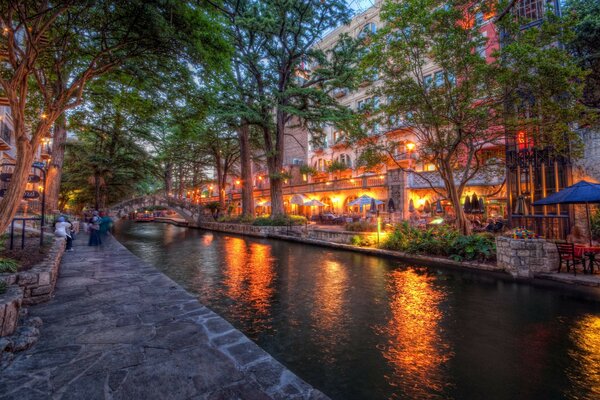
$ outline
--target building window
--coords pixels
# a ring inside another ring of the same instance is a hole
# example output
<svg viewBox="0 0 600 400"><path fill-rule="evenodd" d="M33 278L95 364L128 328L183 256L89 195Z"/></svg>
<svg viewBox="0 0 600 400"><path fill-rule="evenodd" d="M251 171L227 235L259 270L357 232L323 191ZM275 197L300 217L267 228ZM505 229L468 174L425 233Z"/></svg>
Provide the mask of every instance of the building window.
<svg viewBox="0 0 600 400"><path fill-rule="evenodd" d="M292 164L295 165L302 165L303 163L301 159L296 159L295 157L292 161Z"/></svg>
<svg viewBox="0 0 600 400"><path fill-rule="evenodd" d="M426 75L425 77L424 75L423 81L425 88L429 88L431 85L433 81L433 76L431 75Z"/></svg>
<svg viewBox="0 0 600 400"><path fill-rule="evenodd" d="M362 39L367 37L370 35L375 34L377 30L376 25L375 23L367 23L362 29L359 35L359 38Z"/></svg>
<svg viewBox="0 0 600 400"><path fill-rule="evenodd" d="M522 0L517 3L517 7L516 11L518 16L524 19L535 21L543 18L544 8L544 4L543 0Z"/></svg>
<svg viewBox="0 0 600 400"><path fill-rule="evenodd" d="M434 75L434 86L437 87L442 87L444 84L444 79L443 72L441 71L437 71Z"/></svg>
<svg viewBox="0 0 600 400"><path fill-rule="evenodd" d="M481 57L485 59L486 58L487 38L487 32L482 32L482 37L483 41L477 48L477 52L480 56Z"/></svg>
<svg viewBox="0 0 600 400"><path fill-rule="evenodd" d="M347 154L341 154L339 157L339 161L349 167L351 167L351 159L349 155Z"/></svg>

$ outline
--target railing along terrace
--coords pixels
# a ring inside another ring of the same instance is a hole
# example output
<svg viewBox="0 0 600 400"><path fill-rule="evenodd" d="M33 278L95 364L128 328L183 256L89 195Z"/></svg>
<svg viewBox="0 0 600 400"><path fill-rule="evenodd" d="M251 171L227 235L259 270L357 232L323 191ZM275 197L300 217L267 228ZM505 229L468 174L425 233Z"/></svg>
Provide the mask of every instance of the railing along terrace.
<svg viewBox="0 0 600 400"><path fill-rule="evenodd" d="M311 183L296 185L284 185L282 191L284 195L297 194L306 194L322 192L355 189L366 189L376 187L383 187L387 185L387 175L378 175L376 176L370 176L332 180L325 182ZM268 197L270 193L268 185L264 185L259 189L254 189L253 193L255 197ZM226 196L227 200L237 200L241 198L241 188L237 188L232 191L229 191ZM210 196L201 199L202 203L212 202L218 200L218 196Z"/></svg>
<svg viewBox="0 0 600 400"><path fill-rule="evenodd" d="M437 171L427 171L425 172L410 172L408 175L408 188L415 189L429 188L432 186L438 188L444 187L443 180ZM467 186L493 186L502 184L504 180L504 174L498 172L494 172L490 167L479 171L471 178L467 184ZM455 179L456 183L460 182L464 172L458 171L455 174Z"/></svg>

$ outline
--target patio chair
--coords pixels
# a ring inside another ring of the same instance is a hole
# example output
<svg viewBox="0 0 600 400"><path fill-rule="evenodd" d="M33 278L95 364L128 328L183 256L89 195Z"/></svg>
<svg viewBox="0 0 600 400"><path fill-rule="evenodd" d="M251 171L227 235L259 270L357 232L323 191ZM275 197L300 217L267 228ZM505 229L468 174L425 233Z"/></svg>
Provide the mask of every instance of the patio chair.
<svg viewBox="0 0 600 400"><path fill-rule="evenodd" d="M573 266L574 275L576 275L576 265L581 264L585 270L584 257L582 253L576 253L575 249L575 245L572 243L556 243L557 248L559 257L559 263L558 272L560 272L563 263L566 263L567 272L569 272L571 266Z"/></svg>

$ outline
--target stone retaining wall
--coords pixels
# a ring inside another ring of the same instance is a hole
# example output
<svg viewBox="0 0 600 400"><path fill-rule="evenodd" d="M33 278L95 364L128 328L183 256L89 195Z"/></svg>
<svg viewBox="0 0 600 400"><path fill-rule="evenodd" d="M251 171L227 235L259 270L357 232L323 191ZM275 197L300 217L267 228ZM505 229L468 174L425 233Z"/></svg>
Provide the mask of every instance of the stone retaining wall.
<svg viewBox="0 0 600 400"><path fill-rule="evenodd" d="M19 311L22 303L23 291L20 287L13 285L8 287L5 293L0 295L0 337L9 336L13 334L16 329L19 316ZM0 349L0 353L4 350Z"/></svg>
<svg viewBox="0 0 600 400"><path fill-rule="evenodd" d="M17 285L21 287L23 292L23 305L35 305L49 300L53 293L58 275L58 271L61 259L65 249L65 239L56 237L48 253L43 261L29 270L20 272L13 274L0 274L0 280L4 281L9 285Z"/></svg>
<svg viewBox="0 0 600 400"><path fill-rule="evenodd" d="M558 255L555 243L542 239L516 239L500 236L496 238L497 254L497 261L499 266L514 277L527 278L533 278L540 273L548 273L557 271L558 267Z"/></svg>
<svg viewBox="0 0 600 400"><path fill-rule="evenodd" d="M376 240L377 233L351 232L349 231L336 231L321 229L308 229L304 226L294 226L290 227L284 226L258 226L234 223L205 222L207 223L201 223L199 227L205 229L258 237L283 236L290 236L324 241L343 244L349 244L354 236Z"/></svg>

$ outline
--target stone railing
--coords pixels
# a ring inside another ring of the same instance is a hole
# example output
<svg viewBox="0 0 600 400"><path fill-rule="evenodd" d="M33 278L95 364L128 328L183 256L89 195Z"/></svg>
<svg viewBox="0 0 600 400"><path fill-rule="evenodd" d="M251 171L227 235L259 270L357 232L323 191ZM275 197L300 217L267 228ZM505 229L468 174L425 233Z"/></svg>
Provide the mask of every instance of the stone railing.
<svg viewBox="0 0 600 400"><path fill-rule="evenodd" d="M516 239L499 236L496 240L498 266L516 278L533 278L540 273L548 273L557 271L559 259L555 243L542 239Z"/></svg>

